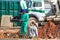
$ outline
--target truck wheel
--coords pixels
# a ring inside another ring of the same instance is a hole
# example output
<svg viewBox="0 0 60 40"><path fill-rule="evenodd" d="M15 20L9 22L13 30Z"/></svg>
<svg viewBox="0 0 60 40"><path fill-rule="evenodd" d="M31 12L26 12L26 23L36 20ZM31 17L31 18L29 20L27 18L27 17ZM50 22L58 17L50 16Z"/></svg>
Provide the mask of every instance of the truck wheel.
<svg viewBox="0 0 60 40"><path fill-rule="evenodd" d="M33 22L35 22L38 27L38 20L36 18L32 17L30 17L29 20L28 27L32 26L30 24Z"/></svg>

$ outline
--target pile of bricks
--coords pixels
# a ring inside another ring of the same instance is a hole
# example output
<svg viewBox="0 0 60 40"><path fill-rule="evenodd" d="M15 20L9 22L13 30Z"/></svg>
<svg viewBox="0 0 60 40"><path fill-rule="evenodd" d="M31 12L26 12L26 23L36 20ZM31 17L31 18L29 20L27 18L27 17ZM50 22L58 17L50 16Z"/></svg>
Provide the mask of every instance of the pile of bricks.
<svg viewBox="0 0 60 40"><path fill-rule="evenodd" d="M42 27L38 29L38 37L43 38L51 38L49 39L53 38L51 39L58 37L60 37L60 30L58 28L53 22L50 21L47 23Z"/></svg>
<svg viewBox="0 0 60 40"><path fill-rule="evenodd" d="M0 30L0 38L19 38L19 30L16 29L12 30L8 30L10 29L6 30Z"/></svg>

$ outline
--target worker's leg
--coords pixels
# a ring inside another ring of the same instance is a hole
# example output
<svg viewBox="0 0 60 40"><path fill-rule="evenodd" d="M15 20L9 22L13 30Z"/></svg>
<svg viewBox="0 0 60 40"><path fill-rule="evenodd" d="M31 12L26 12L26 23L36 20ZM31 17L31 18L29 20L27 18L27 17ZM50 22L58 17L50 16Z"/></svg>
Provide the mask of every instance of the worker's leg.
<svg viewBox="0 0 60 40"><path fill-rule="evenodd" d="M26 22L22 22L21 25L21 33L22 35L26 35L27 31L27 27L28 23Z"/></svg>
<svg viewBox="0 0 60 40"><path fill-rule="evenodd" d="M19 26L21 27L20 32L20 33L22 36L24 32L23 28L24 30L24 26Z"/></svg>
<svg viewBox="0 0 60 40"><path fill-rule="evenodd" d="M27 35L28 28L27 30L28 26L27 21L25 24L24 30L26 33Z"/></svg>
<svg viewBox="0 0 60 40"><path fill-rule="evenodd" d="M25 21L23 27L24 25L24 35L28 34L27 33L27 29L28 25L27 27L28 23L26 22Z"/></svg>

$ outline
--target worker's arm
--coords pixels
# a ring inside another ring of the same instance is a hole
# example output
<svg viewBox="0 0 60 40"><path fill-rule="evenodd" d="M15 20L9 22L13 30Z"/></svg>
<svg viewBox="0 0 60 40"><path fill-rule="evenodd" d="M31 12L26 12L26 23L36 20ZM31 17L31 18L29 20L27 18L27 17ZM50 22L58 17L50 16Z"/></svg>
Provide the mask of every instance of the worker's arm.
<svg viewBox="0 0 60 40"><path fill-rule="evenodd" d="M29 20L29 14L26 14L22 15L22 16L20 20L18 19L14 19L14 18L9 21L14 22L25 22Z"/></svg>
<svg viewBox="0 0 60 40"><path fill-rule="evenodd" d="M13 19L9 21L13 22L22 22L22 20L16 19Z"/></svg>

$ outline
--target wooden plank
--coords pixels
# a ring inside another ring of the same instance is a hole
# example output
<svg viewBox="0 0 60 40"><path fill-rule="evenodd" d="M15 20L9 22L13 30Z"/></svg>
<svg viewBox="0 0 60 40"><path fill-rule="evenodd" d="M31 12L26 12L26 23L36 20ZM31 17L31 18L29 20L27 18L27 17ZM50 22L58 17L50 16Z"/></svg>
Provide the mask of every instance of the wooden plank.
<svg viewBox="0 0 60 40"><path fill-rule="evenodd" d="M13 27L13 23L11 21L10 23L10 18L12 18L12 15L3 15L2 18L1 23L1 27Z"/></svg>
<svg viewBox="0 0 60 40"><path fill-rule="evenodd" d="M21 29L21 27L9 27L11 28L0 27L0 29Z"/></svg>

